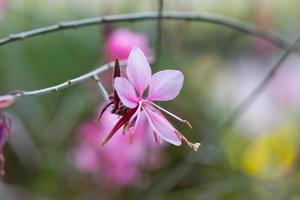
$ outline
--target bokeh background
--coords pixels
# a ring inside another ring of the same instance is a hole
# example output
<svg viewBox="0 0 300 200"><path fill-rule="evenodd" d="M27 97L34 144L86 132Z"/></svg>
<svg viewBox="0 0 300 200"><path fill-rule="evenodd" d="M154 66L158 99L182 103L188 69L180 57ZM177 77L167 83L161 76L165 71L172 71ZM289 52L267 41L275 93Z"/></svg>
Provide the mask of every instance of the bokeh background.
<svg viewBox="0 0 300 200"><path fill-rule="evenodd" d="M185 146L179 147L165 144L154 151L147 149L134 149L126 150L129 146L117 145L111 151L121 157L106 167L97 167L108 161L102 158L111 156L109 152L99 150L97 137L87 138L85 134L97 135L102 130L93 124L103 100L95 84L92 80L56 93L41 96L19 98L15 104L6 110L13 118L13 134L4 150L6 161L6 175L0 185L0 199L6 200L49 199L72 199L76 200L113 199L300 199L300 178L299 174L300 156L299 136L300 102L300 58L297 53L290 56L268 86L258 98L236 122L233 128L216 131L217 127L224 121L255 87L283 53L283 50L260 39L220 26L199 22L163 21L160 63L153 64L152 71L170 68L181 70L185 76L185 82L181 93L175 100L160 104L169 110L189 120L193 126L192 131L175 121L171 121L189 140L203 144L197 153ZM82 74L108 61L110 55L107 49L107 38L117 30L123 30L120 41L135 41L131 37L135 38L149 49L148 54L155 54L156 34L156 21L130 23L123 22L110 25L95 26L58 32L13 43L0 47L0 90L1 94L18 89L31 90L51 86ZM0 36L4 37L9 34L53 24L60 21L131 12L156 11L158 7L158 1L140 0L119 1L115 0L0 0ZM248 22L268 31L279 33L282 37L292 41L300 31L300 2L296 0L277 1L265 0L261 1L231 0L215 1L203 0L165 0L163 9L187 11L198 13L209 12L225 15ZM124 178L130 172L125 168L115 171L120 162L126 162L134 153L144 151L144 153L134 158L134 162L130 162L128 170L134 169L134 175L130 176L130 181L118 181L120 177ZM110 81L111 71L100 75L106 88L111 91ZM100 161L94 161L100 156Z"/></svg>

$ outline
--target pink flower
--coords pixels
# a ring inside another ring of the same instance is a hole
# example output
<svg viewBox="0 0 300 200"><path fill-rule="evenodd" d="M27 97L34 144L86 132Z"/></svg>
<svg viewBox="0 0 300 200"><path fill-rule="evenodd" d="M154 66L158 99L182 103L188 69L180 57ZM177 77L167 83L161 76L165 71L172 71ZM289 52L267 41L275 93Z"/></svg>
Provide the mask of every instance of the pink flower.
<svg viewBox="0 0 300 200"><path fill-rule="evenodd" d="M131 32L130 30L123 28L113 31L106 39L105 44L105 48L106 58L108 61L112 61L116 59L116 58L121 59L126 59L128 56L132 48L135 46L139 47L147 56L151 56L152 55L152 51L148 44L148 40L146 36L144 34Z"/></svg>
<svg viewBox="0 0 300 200"><path fill-rule="evenodd" d="M140 131L137 131L135 140L130 143L130 135L122 135L121 131L118 131L118 135L108 144L104 148L100 148L99 144L104 138L106 133L112 129L117 119L118 121L118 116L107 111L103 115L99 124L92 122L87 122L82 125L79 131L78 139L80 143L75 152L75 162L76 166L80 171L93 174L98 176L98 180L107 186L112 187L129 186L135 183L140 177L143 168L151 168L156 167L161 155L161 150L155 142L150 139L148 135ZM143 131L147 129L147 127L143 127ZM141 121L146 120L141 117Z"/></svg>
<svg viewBox="0 0 300 200"><path fill-rule="evenodd" d="M118 77L114 78L114 88L123 105L122 116L120 120L118 120L114 127L101 145L106 144L115 133L123 126L123 130L124 134L128 133L132 135L145 126L149 126L149 130L140 130L154 136L155 141L160 141L161 138L166 141L177 146L181 145L182 141L186 142L190 147L197 151L200 144L199 143L193 144L186 139L180 132L176 130L162 114L160 111L163 111L181 122L186 123L190 126L190 125L187 121L182 119L157 105L152 101L168 101L174 99L179 93L182 87L184 78L183 74L177 70L163 70L152 75L150 66L144 54L139 48L135 47L130 53L127 63L127 71L126 71L128 79L123 77ZM148 95L147 99L143 97L144 92L149 87ZM142 121L143 118L147 119Z"/></svg>
<svg viewBox="0 0 300 200"><path fill-rule="evenodd" d="M11 119L8 113L0 112L0 150L2 153L2 149L6 141L10 135L11 133ZM0 96L0 110L9 106L14 103L15 99L15 97L11 95L7 95L3 96Z"/></svg>
<svg viewBox="0 0 300 200"><path fill-rule="evenodd" d="M10 116L6 113L0 112L0 151L2 151L2 147L3 149L5 143L10 136L11 134L11 120Z"/></svg>
<svg viewBox="0 0 300 200"><path fill-rule="evenodd" d="M4 169L5 159L3 153L3 148L5 143L10 136L11 134L11 119L8 113L0 112L0 176L2 176L5 174ZM7 95L3 96L0 96L0 110L9 106L14 103L15 99L15 97L11 95Z"/></svg>
<svg viewBox="0 0 300 200"><path fill-rule="evenodd" d="M9 115L5 113L1 112L3 113L0 112L0 176L4 176L5 172L4 170L5 160L3 153L3 148L5 143L10 136L11 134L11 119Z"/></svg>

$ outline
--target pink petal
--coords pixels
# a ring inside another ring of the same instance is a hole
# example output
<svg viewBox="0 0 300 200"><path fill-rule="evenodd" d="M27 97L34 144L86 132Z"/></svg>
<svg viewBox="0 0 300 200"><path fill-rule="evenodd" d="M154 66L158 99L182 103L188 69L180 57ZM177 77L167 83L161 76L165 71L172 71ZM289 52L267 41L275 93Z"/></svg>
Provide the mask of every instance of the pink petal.
<svg viewBox="0 0 300 200"><path fill-rule="evenodd" d="M133 124L133 125L132 129L131 127L132 133L135 133L136 129L140 123L139 120L140 122L141 107L142 106L139 106L136 111L130 119L129 121L129 125Z"/></svg>
<svg viewBox="0 0 300 200"><path fill-rule="evenodd" d="M108 142L116 133L123 125L125 125L126 121L127 123L135 113L137 108L133 108L135 109L128 109L128 110L115 125L108 135L107 135L105 139L102 143L102 147L103 146L108 143Z"/></svg>
<svg viewBox="0 0 300 200"><path fill-rule="evenodd" d="M1 112L0 115L0 154L1 152L3 147L6 141L7 141L11 134L12 122L10 115L6 114L8 113Z"/></svg>
<svg viewBox="0 0 300 200"><path fill-rule="evenodd" d="M135 91L133 87L127 79L120 77L118 77L114 79L114 87L117 92L118 95L124 105L129 108L133 108L137 106L138 104L138 99L137 99Z"/></svg>
<svg viewBox="0 0 300 200"><path fill-rule="evenodd" d="M93 146L84 144L85 145L82 145L78 148L75 150L74 163L75 165L80 171L88 173L95 172L99 169L99 162L98 158L99 158L97 150Z"/></svg>
<svg viewBox="0 0 300 200"><path fill-rule="evenodd" d="M5 108L9 106L14 103L15 99L15 97L11 95L7 95L3 96L0 96L0 109L3 108Z"/></svg>
<svg viewBox="0 0 300 200"><path fill-rule="evenodd" d="M127 75L129 80L133 85L137 91L139 96L142 96L144 89L148 86L151 79L151 69L149 64L144 54L139 48L135 47L131 50L127 63Z"/></svg>
<svg viewBox="0 0 300 200"><path fill-rule="evenodd" d="M179 93L183 85L184 76L183 75L180 71L176 70L164 70L158 72L153 75L150 83L148 100L151 101L158 100L162 101L166 101L174 99Z"/></svg>
<svg viewBox="0 0 300 200"><path fill-rule="evenodd" d="M139 116L139 120L135 130L136 134L135 138L136 137L138 137L144 140L144 141L147 145L147 148L159 150L158 149L164 146L162 145L161 144L161 139L153 130L145 113L147 111L141 110Z"/></svg>
<svg viewBox="0 0 300 200"><path fill-rule="evenodd" d="M159 113L156 109L147 105L146 105L142 108L144 108L145 112L151 126L156 134L158 134L160 137L168 142L177 146L181 145L181 141L176 134L176 129L162 116Z"/></svg>
<svg viewBox="0 0 300 200"><path fill-rule="evenodd" d="M138 47L148 56L152 56L152 51L149 45L148 39L146 35L142 33L139 33L133 32L125 28L121 28L115 30L110 33L109 34L105 41L105 50L106 56L108 60L106 61L112 61L118 58L123 60L128 58L129 54L133 47L137 46Z"/></svg>

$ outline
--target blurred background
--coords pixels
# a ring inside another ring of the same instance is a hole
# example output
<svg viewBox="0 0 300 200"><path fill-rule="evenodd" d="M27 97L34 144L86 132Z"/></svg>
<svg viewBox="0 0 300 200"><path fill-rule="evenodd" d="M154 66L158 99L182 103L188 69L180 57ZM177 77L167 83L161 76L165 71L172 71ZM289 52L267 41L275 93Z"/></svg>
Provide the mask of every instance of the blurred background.
<svg viewBox="0 0 300 200"><path fill-rule="evenodd" d="M94 123L98 112L104 101L93 80L56 93L40 96L19 98L15 104L6 110L13 117L13 134L3 151L6 158L5 176L0 185L0 200L55 199L89 200L104 199L266 199L300 199L300 178L299 174L300 158L299 134L300 104L300 57L296 53L290 56L265 90L243 115L239 117L233 128L220 131L214 131L234 110L258 84L283 53L282 49L260 39L223 27L203 22L163 21L162 26L161 60L152 66L153 71L172 68L181 70L185 76L184 86L180 94L175 100L161 104L170 111L190 121L193 126L191 130L173 120L172 123L188 138L194 142L202 142L198 152L193 152L186 146L177 147L166 144L154 147L143 139L137 139L131 146L121 137L116 137L108 149L104 150L99 145L104 136L106 127ZM32 90L51 86L80 75L115 58L126 58L132 46L139 46L148 56L155 55L156 33L156 21L142 21L131 23L123 22L63 31L5 45L0 47L0 89L1 95L16 89ZM4 37L11 33L15 33L53 24L61 21L132 12L157 11L159 1L139 0L118 1L114 0L0 0L0 36ZM246 21L268 31L275 32L292 41L300 31L300 2L296 0L277 1L265 0L248 1L244 0L164 0L164 10L178 10L198 13L211 12ZM100 75L106 88L111 91L111 70Z"/></svg>

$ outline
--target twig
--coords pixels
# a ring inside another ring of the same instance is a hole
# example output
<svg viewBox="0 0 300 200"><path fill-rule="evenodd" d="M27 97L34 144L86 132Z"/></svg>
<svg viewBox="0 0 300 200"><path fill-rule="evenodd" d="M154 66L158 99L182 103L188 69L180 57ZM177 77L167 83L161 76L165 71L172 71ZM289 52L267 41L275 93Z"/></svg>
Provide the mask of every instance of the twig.
<svg viewBox="0 0 300 200"><path fill-rule="evenodd" d="M96 75L100 74L105 71L114 66L114 62L113 62L106 64L99 67L87 73L73 79L68 80L63 83L53 86L47 88L39 89L40 90L27 91L19 90L8 93L16 97L27 96L34 96L41 95L49 93L57 92L58 91L66 88L84 81L88 79L92 78ZM126 64L126 60L121 60L120 63L122 66ZM106 94L103 93L104 97Z"/></svg>
<svg viewBox="0 0 300 200"><path fill-rule="evenodd" d="M276 73L283 65L282 66L283 63L288 57L295 48L297 48L298 44L300 41L300 35L295 41L284 53L277 62L271 69L267 74L265 77L249 95L234 111L230 117L220 126L221 129L226 128L230 128L237 120L251 105L258 97L268 85L272 79L276 74Z"/></svg>
<svg viewBox="0 0 300 200"><path fill-rule="evenodd" d="M162 22L161 18L162 20L163 8L163 0L158 0L158 5L159 3L158 10L158 16L157 25L156 42L156 50L155 48L156 60L156 61L158 65L160 61L161 51L161 47L162 47L161 43L162 39L161 41L162 35Z"/></svg>
<svg viewBox="0 0 300 200"><path fill-rule="evenodd" d="M176 11L164 11L161 16L156 12L133 13L117 15L112 15L100 17L88 18L79 20L67 21L61 22L55 25L52 25L23 32L11 34L7 37L0 39L0 45L2 45L16 41L20 40L24 40L28 38L40 35L64 30L68 29L72 29L106 23L127 22L141 21L150 20L155 20L160 17L165 20L177 20L194 21L205 22L223 26L234 29L243 33L249 34L254 36L259 37L281 48L286 49L290 46L290 42L286 40L280 36L276 34L265 31L251 24L225 16L211 13L192 13Z"/></svg>
<svg viewBox="0 0 300 200"><path fill-rule="evenodd" d="M108 93L103 85L100 81L99 77L96 75L94 75L93 78L96 82L99 88L103 98L104 98L105 101L109 102L109 97Z"/></svg>

